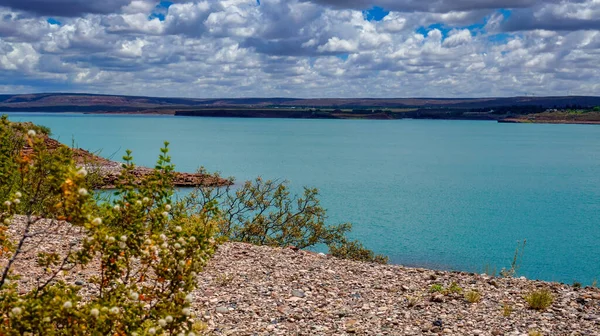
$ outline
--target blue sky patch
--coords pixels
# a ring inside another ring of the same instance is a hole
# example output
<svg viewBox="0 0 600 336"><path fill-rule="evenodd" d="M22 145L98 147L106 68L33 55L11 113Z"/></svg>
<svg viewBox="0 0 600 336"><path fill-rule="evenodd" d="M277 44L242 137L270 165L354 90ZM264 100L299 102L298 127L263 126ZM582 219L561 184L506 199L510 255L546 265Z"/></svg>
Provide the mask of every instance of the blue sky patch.
<svg viewBox="0 0 600 336"><path fill-rule="evenodd" d="M47 21L49 24L54 25L61 25L61 22L53 18L48 18Z"/></svg>
<svg viewBox="0 0 600 336"><path fill-rule="evenodd" d="M349 58L349 54L347 53L343 54L336 55L336 57L340 59L345 61Z"/></svg>
<svg viewBox="0 0 600 336"><path fill-rule="evenodd" d="M442 24L438 23L431 25L427 27L419 27L416 31L416 32L425 36L431 31L435 29L436 29L440 30L444 39L448 36L448 33L454 28L451 28L447 27Z"/></svg>
<svg viewBox="0 0 600 336"><path fill-rule="evenodd" d="M168 9L173 3L174 2L168 1L162 1L156 6L158 7Z"/></svg>
<svg viewBox="0 0 600 336"><path fill-rule="evenodd" d="M161 21L164 21L169 7L174 3L170 1L161 1L155 8L154 12L150 14L151 15L147 18L150 20L157 18Z"/></svg>
<svg viewBox="0 0 600 336"><path fill-rule="evenodd" d="M368 10L363 11L363 15L366 21L380 21L384 19L390 12L382 8L383 7L374 6L374 7Z"/></svg>
<svg viewBox="0 0 600 336"><path fill-rule="evenodd" d="M504 20L506 20L511 17L512 13L513 12L509 9L501 9L497 11L499 12L504 16Z"/></svg>

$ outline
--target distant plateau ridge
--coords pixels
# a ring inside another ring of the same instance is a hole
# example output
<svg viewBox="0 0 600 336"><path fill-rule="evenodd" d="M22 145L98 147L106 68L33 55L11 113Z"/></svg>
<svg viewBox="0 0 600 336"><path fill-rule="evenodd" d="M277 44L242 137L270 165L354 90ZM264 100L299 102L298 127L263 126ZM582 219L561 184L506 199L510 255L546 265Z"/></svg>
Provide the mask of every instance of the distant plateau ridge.
<svg viewBox="0 0 600 336"><path fill-rule="evenodd" d="M220 99L176 98L88 94L82 93L38 93L36 94L0 95L0 112L69 112L92 113L157 114L184 116L262 118L344 119L445 119L494 120L510 122L569 122L596 123L600 122L600 96L511 97L489 98L341 98L308 99L288 98L226 98ZM536 118L540 113L546 113L542 117Z"/></svg>

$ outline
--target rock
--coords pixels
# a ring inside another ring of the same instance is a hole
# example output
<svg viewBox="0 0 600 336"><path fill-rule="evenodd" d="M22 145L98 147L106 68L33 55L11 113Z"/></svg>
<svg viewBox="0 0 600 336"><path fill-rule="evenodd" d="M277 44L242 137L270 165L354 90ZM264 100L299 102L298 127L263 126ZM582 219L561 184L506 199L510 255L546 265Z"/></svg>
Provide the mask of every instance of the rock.
<svg viewBox="0 0 600 336"><path fill-rule="evenodd" d="M217 313L224 314L229 313L229 308L224 306L220 306L215 309L215 310Z"/></svg>
<svg viewBox="0 0 600 336"><path fill-rule="evenodd" d="M483 331L478 329L474 329L472 332L472 335L482 335L483 333Z"/></svg>
<svg viewBox="0 0 600 336"><path fill-rule="evenodd" d="M80 280L78 280L73 283L77 286L82 286L86 283Z"/></svg>
<svg viewBox="0 0 600 336"><path fill-rule="evenodd" d="M445 296L441 294L436 294L431 296L430 301L438 303L443 303L445 300Z"/></svg>
<svg viewBox="0 0 600 336"><path fill-rule="evenodd" d="M338 311L334 313L337 317L341 318L345 317L349 315L348 312L344 311ZM348 322L345 323L348 324Z"/></svg>
<svg viewBox="0 0 600 336"><path fill-rule="evenodd" d="M300 290L292 290L292 295L295 297L300 298L304 298L305 296L305 295L304 291Z"/></svg>

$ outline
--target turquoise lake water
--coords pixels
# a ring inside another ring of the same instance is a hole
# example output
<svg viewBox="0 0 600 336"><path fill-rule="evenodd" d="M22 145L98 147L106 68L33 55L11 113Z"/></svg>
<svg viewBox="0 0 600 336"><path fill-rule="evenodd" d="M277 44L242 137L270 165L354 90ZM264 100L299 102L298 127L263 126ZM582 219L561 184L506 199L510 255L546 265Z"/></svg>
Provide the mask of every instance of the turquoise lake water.
<svg viewBox="0 0 600 336"><path fill-rule="evenodd" d="M600 277L600 126L578 125L501 124L495 122L414 120L382 121L188 118L184 117L21 114L11 114L11 120L31 121L51 127L55 137L68 144L74 140L79 147L101 151L104 156L122 157L125 149L132 149L137 164L152 165L164 140L170 141L174 163L180 171L193 171L200 166L243 180L259 176L271 179L287 179L297 191L304 185L318 187L332 223L354 222L352 235L377 252L388 255L392 263L447 269L482 272L486 265L496 266L498 270L510 264L518 240L527 239L520 274L531 278L571 283L575 280L587 284Z"/></svg>

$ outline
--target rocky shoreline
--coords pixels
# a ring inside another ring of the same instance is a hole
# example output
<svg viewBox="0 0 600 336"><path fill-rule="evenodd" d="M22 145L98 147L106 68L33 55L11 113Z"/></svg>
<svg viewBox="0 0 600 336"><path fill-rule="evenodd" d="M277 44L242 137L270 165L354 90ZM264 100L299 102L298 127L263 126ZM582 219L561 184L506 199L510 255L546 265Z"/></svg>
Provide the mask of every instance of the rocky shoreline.
<svg viewBox="0 0 600 336"><path fill-rule="evenodd" d="M75 160L78 166L85 167L92 172L98 172L103 179L98 186L94 186L98 189L114 189L116 182L120 176L122 164L99 156L86 150L78 148L72 148ZM193 173L175 172L173 182L175 187L189 188L206 186L211 187L231 185L233 181L208 174ZM153 169L141 166L136 166L134 172L137 180L140 181L146 176L152 173ZM60 147L65 145L56 140L46 136L44 140L46 147L51 150L55 150ZM23 150L23 154L26 155L31 152L31 148L27 146Z"/></svg>
<svg viewBox="0 0 600 336"><path fill-rule="evenodd" d="M198 289L192 293L196 318L205 324L207 335L515 335L600 335L600 290L591 287L577 288L562 284L528 280L520 278L495 278L484 275L355 262L292 248L274 248L238 243L226 243L221 246L203 273L198 276ZM62 251L78 241L80 234L66 223L54 223L54 229L40 241L30 241L25 255L14 265L23 276L19 282L23 291L29 288L42 276L35 266L35 255L40 251ZM524 297L527 293L544 288L550 291L555 299L550 307L541 311L530 309ZM87 279L92 276L94 267L75 269L62 278L68 282L82 286L82 296L93 295L93 289L87 286ZM24 225L23 217L17 217L10 233L17 235ZM481 296L480 302L470 303L464 294L477 291ZM434 287L445 290L431 292Z"/></svg>
<svg viewBox="0 0 600 336"><path fill-rule="evenodd" d="M176 187L184 188L203 187L213 187L231 185L233 181L207 174L174 172L173 185ZM121 173L122 164L114 161L108 161L108 162L88 164L81 163L78 165L86 167L90 171L99 173L102 177L102 183L96 188L101 189L114 189ZM139 183L142 179L146 176L152 173L153 169L141 166L136 166L133 173Z"/></svg>

